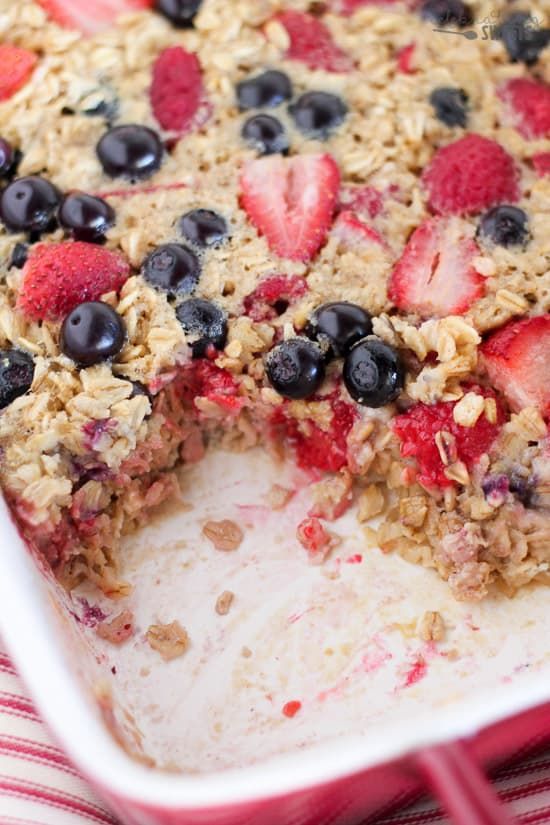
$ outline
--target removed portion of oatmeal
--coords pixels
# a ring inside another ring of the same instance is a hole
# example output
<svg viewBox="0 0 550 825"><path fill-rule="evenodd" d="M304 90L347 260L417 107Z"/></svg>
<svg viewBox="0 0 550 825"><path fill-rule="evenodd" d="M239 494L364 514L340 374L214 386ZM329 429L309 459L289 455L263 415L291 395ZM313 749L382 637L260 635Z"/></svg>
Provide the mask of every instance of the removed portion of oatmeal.
<svg viewBox="0 0 550 825"><path fill-rule="evenodd" d="M550 30L546 21L501 4L494 40L483 40L480 26L495 4L372 2L309 3L305 0L174 3L122 0L80 11L68 0L23 0L0 13L0 50L10 70L0 82L0 430L2 487L23 533L69 586L89 577L113 597L128 591L117 575L117 542L178 490L175 466L201 459L208 444L242 449L257 443L288 451L316 476L315 507L296 535L311 556L331 552L330 522L341 515L359 493L361 520L383 513L382 525L364 540L436 569L460 599L480 599L495 586L509 593L532 580L546 580L550 561L548 444L550 331L550 249L546 229L550 207ZM446 30L468 25L478 36L460 39ZM205 527L205 534L218 547L220 531Z"/></svg>

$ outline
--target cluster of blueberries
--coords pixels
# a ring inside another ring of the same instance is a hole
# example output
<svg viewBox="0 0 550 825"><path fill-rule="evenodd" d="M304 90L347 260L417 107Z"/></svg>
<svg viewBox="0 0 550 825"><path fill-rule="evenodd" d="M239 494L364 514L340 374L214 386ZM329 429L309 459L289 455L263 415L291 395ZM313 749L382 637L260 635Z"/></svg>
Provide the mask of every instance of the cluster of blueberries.
<svg viewBox="0 0 550 825"><path fill-rule="evenodd" d="M372 334L372 320L370 315L358 305L346 302L331 302L320 307L314 312L304 331L306 335L286 340L275 346L267 358L266 368L269 381L281 396L292 399L305 399L315 394L324 380L326 364L333 359L343 359L343 381L350 395L357 403L371 407L381 407L395 400L404 387L405 371L398 354L394 348Z"/></svg>

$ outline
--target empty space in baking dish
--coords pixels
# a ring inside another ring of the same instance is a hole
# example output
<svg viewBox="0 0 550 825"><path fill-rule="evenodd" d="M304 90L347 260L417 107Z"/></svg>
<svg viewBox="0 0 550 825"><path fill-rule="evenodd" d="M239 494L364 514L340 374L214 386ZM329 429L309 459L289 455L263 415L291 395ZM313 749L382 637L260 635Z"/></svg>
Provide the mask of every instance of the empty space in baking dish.
<svg viewBox="0 0 550 825"><path fill-rule="evenodd" d="M311 505L307 478L291 464L278 463L258 449L239 456L212 450L201 463L182 470L182 500L161 513L152 524L123 541L121 574L133 587L126 600L108 600L86 586L67 597L43 570L40 586L6 516L2 522L6 561L13 566L12 588L2 585L4 628L10 647L44 713L79 761L100 774L99 751L111 750L113 737L127 752L148 766L196 775L254 766L287 753L304 768L310 746L320 746L313 776L333 775L392 756L418 744L474 731L477 727L546 698L548 692L548 591L542 586L530 586L513 598L490 598L479 604L457 603L435 573L368 547L353 509L330 526L341 541L323 565L311 565L296 538L296 527ZM148 626L178 620L190 636L189 650L168 663L146 641ZM90 606L111 617L128 607L134 614L136 631L121 647L99 639L90 617ZM219 552L202 533L204 523L228 518L240 524L245 537L237 551ZM423 641L417 627L426 612L439 613L445 626L442 640ZM103 727L88 731L86 748L70 739L68 727L80 717L102 719ZM283 510L272 511L267 502L274 483L291 488L295 493ZM215 612L216 598L225 590L235 595L227 616ZM59 678L62 695L51 695L44 685L43 670L47 668L53 691ZM21 632L9 620L10 610Z"/></svg>

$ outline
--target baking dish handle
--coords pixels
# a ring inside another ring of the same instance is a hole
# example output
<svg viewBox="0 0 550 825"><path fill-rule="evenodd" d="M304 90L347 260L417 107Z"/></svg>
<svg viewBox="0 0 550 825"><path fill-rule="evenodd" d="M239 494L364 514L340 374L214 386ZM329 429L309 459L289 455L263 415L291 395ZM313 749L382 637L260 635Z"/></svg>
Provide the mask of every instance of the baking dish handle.
<svg viewBox="0 0 550 825"><path fill-rule="evenodd" d="M426 748L416 755L416 763L428 785L436 796L455 825L512 825L513 821L501 804L489 781L463 741L457 741L452 743Z"/></svg>

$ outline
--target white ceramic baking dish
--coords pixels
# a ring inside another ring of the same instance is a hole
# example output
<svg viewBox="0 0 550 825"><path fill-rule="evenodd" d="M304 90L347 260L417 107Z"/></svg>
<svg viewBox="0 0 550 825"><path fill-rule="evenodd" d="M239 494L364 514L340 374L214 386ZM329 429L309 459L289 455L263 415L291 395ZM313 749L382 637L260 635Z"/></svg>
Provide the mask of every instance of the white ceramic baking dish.
<svg viewBox="0 0 550 825"><path fill-rule="evenodd" d="M4 504L0 501L0 536L4 571L0 579L0 631L39 709L65 750L126 824L155 825L214 823L221 825L298 825L359 822L417 795L427 778L457 822L472 825L507 822L475 763L488 767L543 739L550 729L550 666L548 590L532 586L512 600L496 599L477 605L457 604L434 574L366 547L352 512L333 526L343 541L323 567L309 566L294 538L295 525L308 509L307 479L255 451L245 456L211 455L184 476L184 505L173 509L126 543L124 573L135 588L129 600L139 632L121 648L103 642L80 620L85 598L113 614L122 608L85 590L69 598L23 544ZM188 629L192 643L188 654L165 664L144 640L147 625L177 619ZM245 541L236 553L218 553L200 534L206 518L235 518L245 527ZM416 622L426 610L439 611L447 625L443 642L424 642L416 635ZM285 511L271 513L264 498L275 479L297 491ZM217 594L227 588L236 594L228 616L218 616L213 608ZM129 757L128 749L153 758L161 770ZM288 700L302 703L293 719L281 712Z"/></svg>

